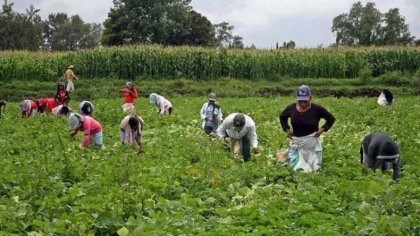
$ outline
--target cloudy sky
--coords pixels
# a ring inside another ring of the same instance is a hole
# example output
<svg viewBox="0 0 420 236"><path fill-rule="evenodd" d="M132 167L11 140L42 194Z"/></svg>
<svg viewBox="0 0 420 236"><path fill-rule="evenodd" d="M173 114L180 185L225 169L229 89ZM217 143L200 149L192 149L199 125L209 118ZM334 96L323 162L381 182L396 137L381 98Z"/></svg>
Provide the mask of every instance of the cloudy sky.
<svg viewBox="0 0 420 236"><path fill-rule="evenodd" d="M259 48L270 48L275 47L276 42L295 41L298 47L308 47L327 46L335 41L335 36L331 31L332 21L334 17L342 13L347 13L356 0L191 0L192 8L205 16L214 24L226 21L235 27L233 34L243 36L244 44L249 46L253 44ZM101 23L105 20L110 9L113 5L112 0L9 0L8 3L13 2L15 11L24 12L31 4L36 8L41 10L40 15L45 20L49 13L65 12L69 15L79 14L86 23ZM369 0L375 2L377 7L382 13L386 12L391 8L399 8L401 15L405 17L406 21L413 36L420 39L420 0ZM364 4L370 1L360 0Z"/></svg>

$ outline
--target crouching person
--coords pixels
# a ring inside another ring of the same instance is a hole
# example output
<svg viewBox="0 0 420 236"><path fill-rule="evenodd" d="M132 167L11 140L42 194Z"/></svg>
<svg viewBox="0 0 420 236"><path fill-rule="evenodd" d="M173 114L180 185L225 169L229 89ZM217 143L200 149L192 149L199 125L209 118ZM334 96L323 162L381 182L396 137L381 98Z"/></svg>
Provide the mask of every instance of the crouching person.
<svg viewBox="0 0 420 236"><path fill-rule="evenodd" d="M392 162L393 168L393 180L398 180L400 173L400 159L399 150L396 144L386 133L380 132L375 132L368 135L363 139L362 144L360 150L360 162L367 167L371 168L375 171L377 168L381 168L383 172L389 169Z"/></svg>
<svg viewBox="0 0 420 236"><path fill-rule="evenodd" d="M156 112L162 115L171 115L173 108L172 103L164 97L160 95L155 93L151 93L149 97L150 99L150 103L155 105L156 109Z"/></svg>
<svg viewBox="0 0 420 236"><path fill-rule="evenodd" d="M142 143L141 142L141 134L143 130L144 126L144 122L142 118L138 116L134 115L128 115L121 121L120 126L120 140L124 146L124 144L133 144L139 153L143 153L144 151L144 147Z"/></svg>
<svg viewBox="0 0 420 236"><path fill-rule="evenodd" d="M79 130L84 132L83 138L80 147L84 148L88 148L89 144L92 142L94 142L96 150L103 149L102 132L102 128L99 122L89 116L83 116L76 113L72 113L69 117L69 123L71 131L70 134L71 136L75 136Z"/></svg>
<svg viewBox="0 0 420 236"><path fill-rule="evenodd" d="M382 106L391 106L394 99L394 97L391 91L387 89L384 89L381 93L377 100L377 103Z"/></svg>
<svg viewBox="0 0 420 236"><path fill-rule="evenodd" d="M35 116L38 110L38 104L33 100L23 100L20 104L21 116L22 118L26 117L27 118Z"/></svg>
<svg viewBox="0 0 420 236"><path fill-rule="evenodd" d="M231 137L231 146L233 152L238 152L243 155L244 161L245 162L249 161L251 156L251 145L254 155L259 153L258 147L258 143L256 131L256 127L254 121L248 116L241 113L234 113L229 115L217 129L217 135L221 138Z"/></svg>
<svg viewBox="0 0 420 236"><path fill-rule="evenodd" d="M79 104L78 109L78 113L82 115L92 116L92 114L94 110L94 108L93 104L89 101L83 101Z"/></svg>
<svg viewBox="0 0 420 236"><path fill-rule="evenodd" d="M60 105L56 106L56 107L52 109L52 114L54 114L54 115L59 117L62 116L69 116L69 115L72 111L72 109L66 105Z"/></svg>

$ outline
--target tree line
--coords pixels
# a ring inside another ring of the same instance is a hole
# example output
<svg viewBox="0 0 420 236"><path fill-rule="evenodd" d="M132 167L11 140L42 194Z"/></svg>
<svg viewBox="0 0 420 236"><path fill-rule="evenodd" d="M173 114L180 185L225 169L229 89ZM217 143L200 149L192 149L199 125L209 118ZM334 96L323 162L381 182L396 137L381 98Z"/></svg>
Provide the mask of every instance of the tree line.
<svg viewBox="0 0 420 236"><path fill-rule="evenodd" d="M182 45L231 48L244 48L242 36L232 34L235 27L226 22L214 24L204 16L192 9L190 5L191 0L114 0L107 19L102 23L85 23L79 15L69 16L65 13L51 13L44 21L39 15L40 10L31 5L24 14L13 11L13 3L4 0L0 17L0 50L22 50L71 51L108 46L139 44ZM398 7L391 9L386 13L382 13L376 8L374 3L369 2L364 6L359 2L355 2L349 12L341 14L333 19L332 31L337 36L335 45L358 46L385 45L407 45L420 44L420 40L416 40L410 33L404 17L400 15ZM275 48L293 48L297 45L291 39L288 43L284 42L282 47L277 44ZM249 48L255 48L254 44Z"/></svg>

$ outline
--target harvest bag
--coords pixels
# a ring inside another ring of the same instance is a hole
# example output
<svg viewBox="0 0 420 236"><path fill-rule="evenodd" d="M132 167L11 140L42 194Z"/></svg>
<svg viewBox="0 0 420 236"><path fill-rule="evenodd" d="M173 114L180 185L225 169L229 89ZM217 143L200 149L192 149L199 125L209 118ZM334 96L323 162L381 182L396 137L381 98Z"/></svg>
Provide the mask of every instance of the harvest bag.
<svg viewBox="0 0 420 236"><path fill-rule="evenodd" d="M318 170L320 168L322 161L322 152L321 139L318 137L314 137L315 133L306 136L300 137L292 137L292 140L289 141L288 156L289 154L289 164L288 162L289 167L296 171L297 170L301 169L305 172L310 172Z"/></svg>

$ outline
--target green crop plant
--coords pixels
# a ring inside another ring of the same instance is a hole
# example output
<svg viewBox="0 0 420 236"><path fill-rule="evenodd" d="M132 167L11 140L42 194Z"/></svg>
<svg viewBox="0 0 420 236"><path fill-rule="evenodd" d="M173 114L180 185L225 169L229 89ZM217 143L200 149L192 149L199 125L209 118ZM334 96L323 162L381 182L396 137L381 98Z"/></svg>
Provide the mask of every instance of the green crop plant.
<svg viewBox="0 0 420 236"><path fill-rule="evenodd" d="M0 80L9 80L13 79L26 80L30 79L55 81L63 75L67 65L73 64L77 74L86 79L97 78L115 77L129 79L178 77L203 80L226 77L249 79L253 80L280 77L337 78L354 78L358 76L360 70L367 67L372 68L372 76L378 76L393 71L398 71L413 74L420 68L420 51L418 47L353 48L300 49L290 50L259 50L237 49L233 50L191 47L170 47L137 45L130 47L115 47L73 52L13 52L5 51L0 53Z"/></svg>
<svg viewBox="0 0 420 236"><path fill-rule="evenodd" d="M287 147L288 141L278 122L279 111L294 101L293 96L264 98L258 97L236 98L222 96L218 98L224 114L240 111L250 115L256 122L261 154L252 157L252 162L238 163L231 152L226 151L221 140L209 138L203 132L199 115L200 106L207 100L205 95L199 97L168 97L174 105L174 113L167 117L157 115L145 96L136 100L137 112L146 121L142 137L146 153L139 155L133 147L121 145L119 138L119 124L124 115L121 111L122 99L93 99L95 107L94 117L103 125L105 149L99 151L79 149L81 134L70 138L67 120L42 114L30 119L19 118L18 103L10 102L5 118L1 119L0 156L0 234L11 235L38 234L95 235L127 234L140 235L171 234L194 235L206 234L215 235L250 234L285 235L368 235L416 235L419 230L419 166L418 155L419 151L419 96L398 96L391 107L377 106L375 98L320 98L315 96L313 102L322 104L336 116L336 123L323 139L324 161L319 173L294 172L276 162L276 152ZM374 172L359 163L359 149L362 138L369 133L378 130L387 132L400 146L403 171L399 183L392 181L390 172ZM69 106L76 108L78 103L72 100Z"/></svg>

